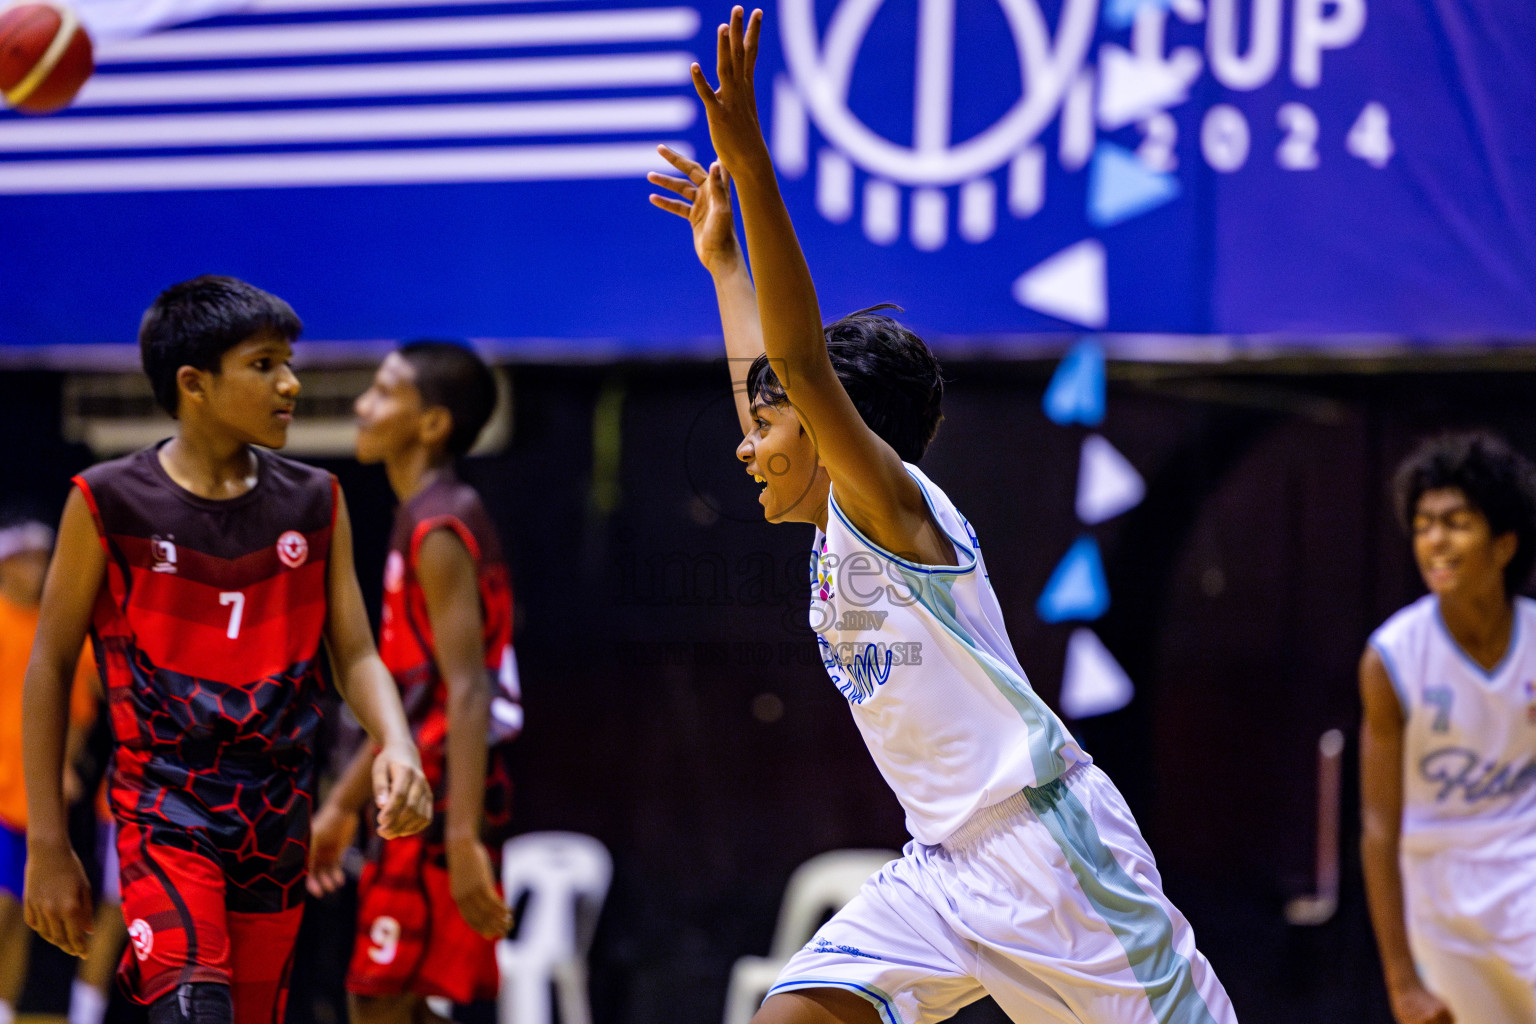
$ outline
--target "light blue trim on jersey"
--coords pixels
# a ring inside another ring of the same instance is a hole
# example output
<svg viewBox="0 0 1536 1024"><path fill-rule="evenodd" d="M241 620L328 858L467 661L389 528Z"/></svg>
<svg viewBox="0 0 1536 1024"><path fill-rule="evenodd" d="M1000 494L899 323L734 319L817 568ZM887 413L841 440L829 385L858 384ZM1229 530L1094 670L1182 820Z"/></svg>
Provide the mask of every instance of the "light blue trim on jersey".
<svg viewBox="0 0 1536 1024"><path fill-rule="evenodd" d="M1068 766L1058 751L1068 743L1059 722L1025 681L981 647L958 620L952 589L954 580L932 576L911 575L905 566L897 565L897 569L921 606L971 653L977 664L1024 721L1029 733L1030 754L1036 786L1058 779Z"/></svg>
<svg viewBox="0 0 1536 1024"><path fill-rule="evenodd" d="M1512 624L1510 637L1504 655L1492 670L1486 669L1469 655L1454 638L1444 620L1438 599L1434 600L1433 619L1443 634L1450 647L1461 660L1486 682L1492 682L1507 668L1516 650L1520 637L1520 615L1519 597L1512 599Z"/></svg>
<svg viewBox="0 0 1536 1024"><path fill-rule="evenodd" d="M1148 896L1116 860L1099 835L1091 815L1064 781L1058 779L1043 787L1028 788L1023 791L1033 812L1059 845L1081 889L1102 919L1108 924L1124 950L1132 972L1142 986L1158 1024L1217 1024L1197 986L1189 960L1174 948L1173 924L1160 903Z"/></svg>
<svg viewBox="0 0 1536 1024"><path fill-rule="evenodd" d="M1391 683L1399 699L1401 712L1406 717L1413 705L1413 701L1399 672L1392 657L1384 644L1377 636L1373 635L1368 642L1370 647L1378 654L1389 677Z"/></svg>
<svg viewBox="0 0 1536 1024"><path fill-rule="evenodd" d="M951 566L936 566L913 562L885 549L870 538L848 518L829 491L829 507L853 534L872 551L901 568L928 575L963 575L974 571L977 563L976 553L967 542L955 539L944 526L923 482L912 471L910 467L905 467L919 487L934 522L958 552L962 553L968 563Z"/></svg>
<svg viewBox="0 0 1536 1024"><path fill-rule="evenodd" d="M872 1004L885 1024L904 1024L901 1017L889 995L874 987L844 980L804 978L777 983L768 990L768 996L783 992L828 987L843 989L854 993L864 998Z"/></svg>

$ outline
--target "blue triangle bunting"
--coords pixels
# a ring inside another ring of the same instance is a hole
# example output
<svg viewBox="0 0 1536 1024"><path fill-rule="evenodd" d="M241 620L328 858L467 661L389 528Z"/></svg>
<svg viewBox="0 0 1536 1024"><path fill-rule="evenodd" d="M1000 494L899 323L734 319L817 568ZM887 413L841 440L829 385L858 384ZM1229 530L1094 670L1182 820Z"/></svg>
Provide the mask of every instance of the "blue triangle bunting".
<svg viewBox="0 0 1536 1024"><path fill-rule="evenodd" d="M1110 142L1101 142L1096 146L1089 173L1087 211L1088 218L1096 227L1104 228L1138 216L1173 200L1179 196L1181 187L1175 175L1148 169L1132 151Z"/></svg>
<svg viewBox="0 0 1536 1024"><path fill-rule="evenodd" d="M1063 426L1075 423L1087 426L1096 426L1103 422L1105 415L1105 359L1102 347L1096 341L1086 340L1074 347L1062 361L1053 375L1043 400L1044 412L1052 422Z"/></svg>
<svg viewBox="0 0 1536 1024"><path fill-rule="evenodd" d="M1092 537L1083 536L1071 546L1054 571L1037 602L1036 609L1040 618L1047 623L1058 623L1066 621L1092 621L1102 616L1110 605L1110 595L1098 545Z"/></svg>

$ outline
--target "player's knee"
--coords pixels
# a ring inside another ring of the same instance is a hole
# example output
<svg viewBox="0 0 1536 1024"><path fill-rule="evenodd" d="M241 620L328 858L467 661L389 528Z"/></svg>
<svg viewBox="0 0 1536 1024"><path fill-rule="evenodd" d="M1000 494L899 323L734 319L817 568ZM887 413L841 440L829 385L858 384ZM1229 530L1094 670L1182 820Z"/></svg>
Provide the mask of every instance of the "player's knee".
<svg viewBox="0 0 1536 1024"><path fill-rule="evenodd" d="M149 1007L148 1016L150 1024L233 1024L233 1009L230 988L225 984L209 982L194 982L180 985L153 1002Z"/></svg>

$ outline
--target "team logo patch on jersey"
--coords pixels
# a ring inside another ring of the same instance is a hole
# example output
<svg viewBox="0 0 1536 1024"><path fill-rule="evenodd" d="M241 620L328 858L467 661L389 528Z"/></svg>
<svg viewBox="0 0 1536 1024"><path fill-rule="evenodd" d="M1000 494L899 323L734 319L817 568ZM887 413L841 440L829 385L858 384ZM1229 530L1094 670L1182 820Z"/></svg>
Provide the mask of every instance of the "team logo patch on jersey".
<svg viewBox="0 0 1536 1024"><path fill-rule="evenodd" d="M826 550L827 543L824 537L820 547L813 557L812 574L813 595L816 600L825 603L835 597L835 575L836 555L829 557Z"/></svg>
<svg viewBox="0 0 1536 1024"><path fill-rule="evenodd" d="M1524 684L1525 698L1527 702L1527 723L1536 727L1536 680L1529 680Z"/></svg>
<svg viewBox="0 0 1536 1024"><path fill-rule="evenodd" d="M278 540L276 546L278 557L284 565L290 568L297 568L306 562L308 554L308 543L304 535L296 531L290 530L282 534Z"/></svg>
<svg viewBox="0 0 1536 1024"><path fill-rule="evenodd" d="M391 593L398 593L403 589L405 576L405 563L401 552L392 549L387 558L384 575L384 589Z"/></svg>
<svg viewBox="0 0 1536 1024"><path fill-rule="evenodd" d="M172 538L161 539L157 536L151 538L152 571L162 573L177 573L177 550Z"/></svg>
<svg viewBox="0 0 1536 1024"><path fill-rule="evenodd" d="M153 932L149 924L144 919L140 918L134 920L128 927L127 932L131 942L135 956L141 962L147 960L153 950Z"/></svg>

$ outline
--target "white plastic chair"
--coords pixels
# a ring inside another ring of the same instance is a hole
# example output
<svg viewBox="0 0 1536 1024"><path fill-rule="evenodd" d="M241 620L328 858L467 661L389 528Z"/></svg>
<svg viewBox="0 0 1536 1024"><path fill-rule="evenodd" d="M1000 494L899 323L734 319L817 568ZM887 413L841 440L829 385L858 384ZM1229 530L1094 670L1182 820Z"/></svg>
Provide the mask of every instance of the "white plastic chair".
<svg viewBox="0 0 1536 1024"><path fill-rule="evenodd" d="M595 837L569 832L536 832L514 837L502 849L502 884L508 903L514 906L524 891L530 894L513 939L502 939L495 948L500 977L498 1015L500 1024L555 1024L550 994L552 984L557 995L560 1024L591 1024L586 959L613 873L609 851Z"/></svg>
<svg viewBox="0 0 1536 1024"><path fill-rule="evenodd" d="M790 957L809 941L827 917L841 908L857 893L862 884L885 864L899 856L894 850L832 850L810 858L793 872L786 887L768 957L744 956L734 962L728 986L723 1024L747 1024Z"/></svg>

